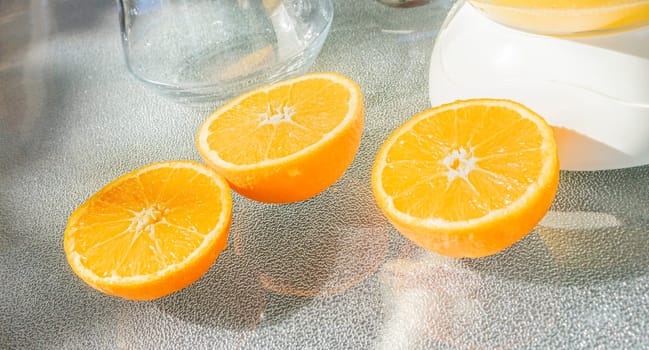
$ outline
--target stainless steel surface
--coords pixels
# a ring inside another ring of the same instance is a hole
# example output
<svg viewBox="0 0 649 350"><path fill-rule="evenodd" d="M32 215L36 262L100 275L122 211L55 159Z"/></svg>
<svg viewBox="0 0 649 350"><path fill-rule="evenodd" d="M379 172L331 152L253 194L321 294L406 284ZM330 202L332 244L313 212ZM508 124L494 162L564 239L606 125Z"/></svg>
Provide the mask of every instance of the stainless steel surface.
<svg viewBox="0 0 649 350"><path fill-rule="evenodd" d="M236 196L229 247L202 279L183 291L153 302L133 302L106 296L86 286L69 270L62 247L63 232L69 213L103 185L127 171L155 161L174 159L200 159L194 146L194 134L209 110L184 106L156 95L128 73L122 56L115 3L108 1L92 0L0 1L0 349L168 349L187 348L302 349L373 348L384 349L553 348L649 348L649 167L603 172L564 172L554 206L546 219L525 239L500 255L478 260L448 260L420 250L391 229L375 206L369 186L369 171L379 145L391 131L416 112L428 107L427 69L434 36L451 4L437 1L412 9L394 9L372 1L337 1L331 33L312 70L341 72L359 81L365 93L366 123L360 152L346 175L324 194L303 203L282 206L258 204Z"/></svg>

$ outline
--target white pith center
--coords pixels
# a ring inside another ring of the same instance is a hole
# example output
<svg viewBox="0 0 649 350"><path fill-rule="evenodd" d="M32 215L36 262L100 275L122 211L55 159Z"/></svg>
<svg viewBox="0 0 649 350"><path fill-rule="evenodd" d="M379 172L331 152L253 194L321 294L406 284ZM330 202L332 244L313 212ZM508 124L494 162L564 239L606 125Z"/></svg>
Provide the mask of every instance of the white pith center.
<svg viewBox="0 0 649 350"><path fill-rule="evenodd" d="M137 235L141 234L144 230L149 230L152 228L151 226L159 222L163 218L164 212L155 206L144 209L136 214L133 220L133 224L135 224L135 231Z"/></svg>
<svg viewBox="0 0 649 350"><path fill-rule="evenodd" d="M472 170L477 169L476 163L479 159L474 154L474 148L469 146L468 148L462 147L454 150L441 161L448 169L447 173L446 173L449 183L458 178L465 179L468 183L468 176Z"/></svg>
<svg viewBox="0 0 649 350"><path fill-rule="evenodd" d="M157 205L153 205L134 214L129 227L125 232L132 232L134 233L130 240L130 242L122 258L111 272L109 276L115 278L119 277L118 271L126 261L134 245L145 232L151 240L154 241L155 248L159 253L160 249L159 244L155 235L155 225L164 219L167 210L161 208Z"/></svg>
<svg viewBox="0 0 649 350"><path fill-rule="evenodd" d="M268 106L267 111L263 113L259 114L259 122L258 126L261 126L269 124L277 125L281 123L293 123L292 117L295 115L295 107L291 106L282 106L278 108L273 108L270 106Z"/></svg>

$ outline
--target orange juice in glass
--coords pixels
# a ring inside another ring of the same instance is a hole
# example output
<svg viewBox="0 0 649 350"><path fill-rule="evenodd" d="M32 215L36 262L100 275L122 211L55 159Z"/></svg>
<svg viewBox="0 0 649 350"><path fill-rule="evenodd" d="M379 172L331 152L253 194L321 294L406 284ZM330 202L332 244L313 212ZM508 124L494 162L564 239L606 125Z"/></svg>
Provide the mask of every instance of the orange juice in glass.
<svg viewBox="0 0 649 350"><path fill-rule="evenodd" d="M625 30L649 24L649 0L468 0L471 4L492 19L505 25L526 31L544 34L562 35L581 34L596 34L604 32Z"/></svg>

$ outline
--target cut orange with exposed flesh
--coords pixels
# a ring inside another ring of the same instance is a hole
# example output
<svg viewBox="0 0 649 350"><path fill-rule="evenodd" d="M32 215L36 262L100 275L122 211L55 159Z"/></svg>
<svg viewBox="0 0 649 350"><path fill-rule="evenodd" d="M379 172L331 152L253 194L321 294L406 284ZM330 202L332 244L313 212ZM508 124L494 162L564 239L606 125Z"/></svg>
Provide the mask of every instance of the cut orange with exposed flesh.
<svg viewBox="0 0 649 350"><path fill-rule="evenodd" d="M158 298L179 290L198 280L209 268L226 245L232 214L232 203L231 192L225 180L210 168L200 163L191 161L171 161L152 164L125 174L103 188L75 210L69 219L64 235L64 249L71 268L80 278L91 286L108 294L129 299L146 300Z"/></svg>
<svg viewBox="0 0 649 350"><path fill-rule="evenodd" d="M372 170L372 187L377 203L397 230L420 246L441 255L453 257L481 257L497 253L510 246L530 232L543 217L552 203L558 186L559 166L557 150L552 128L538 115L521 104L506 100L476 99L451 103L427 110L414 116L390 135L379 151Z"/></svg>
<svg viewBox="0 0 649 350"><path fill-rule="evenodd" d="M286 203L304 200L317 195L335 182L346 170L352 162L359 147L363 126L363 107L361 90L357 83L346 77L335 73L312 73L255 89L232 100L216 110L204 121L197 134L197 147L204 160L226 178L236 192L254 200L273 203Z"/></svg>

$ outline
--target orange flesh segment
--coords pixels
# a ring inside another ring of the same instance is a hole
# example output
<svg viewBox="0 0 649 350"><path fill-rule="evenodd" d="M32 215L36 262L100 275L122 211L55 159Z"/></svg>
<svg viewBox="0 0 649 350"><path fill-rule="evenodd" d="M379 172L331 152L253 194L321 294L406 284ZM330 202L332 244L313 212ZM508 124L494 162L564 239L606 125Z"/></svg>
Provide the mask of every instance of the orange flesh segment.
<svg viewBox="0 0 649 350"><path fill-rule="evenodd" d="M514 111L502 107L471 105L458 110L450 109L430 118L422 119L408 132L395 141L386 158L386 165L382 174L382 184L387 195L392 198L395 209L416 218L437 218L449 221L463 221L481 217L495 210L506 207L525 192L543 166L542 153L538 152L543 142L533 122L522 118ZM444 132L438 125L453 125L454 132ZM489 118L486 114L497 114L498 118ZM457 131L472 129L471 133ZM457 157L448 156L456 152Z"/></svg>
<svg viewBox="0 0 649 350"><path fill-rule="evenodd" d="M99 277L130 277L152 274L183 261L203 242L204 236L218 224L219 213L223 210L221 200L222 193L209 177L184 168L157 168L127 179L104 192L100 192L79 216L76 228L69 236L74 242L74 251L81 256L81 263ZM192 191L178 191L186 186L191 181Z"/></svg>
<svg viewBox="0 0 649 350"><path fill-rule="evenodd" d="M279 159L296 153L318 142L328 133L336 128L346 116L351 95L347 88L325 79L307 79L262 93L251 95L232 108L221 114L210 126L207 141L212 149L219 149L219 157L226 162L240 165L255 164L261 161ZM329 100L338 101L334 104L326 103L325 99L315 97L323 94L329 96Z"/></svg>

